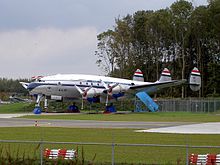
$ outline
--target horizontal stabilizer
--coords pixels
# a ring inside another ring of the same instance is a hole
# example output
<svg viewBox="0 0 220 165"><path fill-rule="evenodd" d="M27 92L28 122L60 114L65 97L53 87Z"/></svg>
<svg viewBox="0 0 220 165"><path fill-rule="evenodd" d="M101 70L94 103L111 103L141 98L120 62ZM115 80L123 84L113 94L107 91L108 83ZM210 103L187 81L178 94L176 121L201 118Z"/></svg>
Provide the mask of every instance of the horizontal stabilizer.
<svg viewBox="0 0 220 165"><path fill-rule="evenodd" d="M130 87L130 92L134 91L132 92L144 91L148 93L148 94L153 93L161 89L168 87L176 86L184 84L188 81L184 79L182 80L174 80L162 82L157 81L156 83L147 84L141 85L135 85Z"/></svg>

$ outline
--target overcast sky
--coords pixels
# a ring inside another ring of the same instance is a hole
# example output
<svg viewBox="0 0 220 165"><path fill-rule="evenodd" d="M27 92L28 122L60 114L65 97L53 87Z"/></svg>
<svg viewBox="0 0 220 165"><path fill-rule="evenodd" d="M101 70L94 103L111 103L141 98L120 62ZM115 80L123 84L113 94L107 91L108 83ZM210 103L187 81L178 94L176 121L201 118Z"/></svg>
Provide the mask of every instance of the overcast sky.
<svg viewBox="0 0 220 165"><path fill-rule="evenodd" d="M49 75L59 73L79 73L104 75L105 73L96 66L96 57L94 54L97 42L96 35L102 32L113 28L115 18L120 16L122 17L128 14L132 14L139 10L156 10L168 7L176 0L0 0L0 77L13 78L29 78L38 75ZM193 5L199 6L207 4L206 0L193 0Z"/></svg>

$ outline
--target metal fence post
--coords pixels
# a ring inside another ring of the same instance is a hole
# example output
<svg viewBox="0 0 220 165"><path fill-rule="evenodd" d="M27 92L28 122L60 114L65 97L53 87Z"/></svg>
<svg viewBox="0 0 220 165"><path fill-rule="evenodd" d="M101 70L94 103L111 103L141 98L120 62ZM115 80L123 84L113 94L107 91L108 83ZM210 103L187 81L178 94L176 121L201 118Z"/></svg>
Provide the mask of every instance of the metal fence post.
<svg viewBox="0 0 220 165"><path fill-rule="evenodd" d="M189 147L187 143L186 148L186 165L189 165L189 160L188 162L189 156L189 152L188 154L189 150Z"/></svg>
<svg viewBox="0 0 220 165"><path fill-rule="evenodd" d="M112 146L112 165L114 165L114 147L115 145L113 141Z"/></svg>
<svg viewBox="0 0 220 165"><path fill-rule="evenodd" d="M214 99L213 98L214 106L214 112L217 112L216 104L216 100Z"/></svg>
<svg viewBox="0 0 220 165"><path fill-rule="evenodd" d="M41 141L40 144L40 164L43 165L43 141Z"/></svg>

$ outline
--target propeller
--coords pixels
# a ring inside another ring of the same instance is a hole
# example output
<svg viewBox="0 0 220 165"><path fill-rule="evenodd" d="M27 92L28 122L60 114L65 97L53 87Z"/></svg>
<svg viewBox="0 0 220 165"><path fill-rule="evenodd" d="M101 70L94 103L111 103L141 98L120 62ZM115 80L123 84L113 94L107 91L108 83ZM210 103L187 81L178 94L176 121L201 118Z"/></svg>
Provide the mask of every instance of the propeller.
<svg viewBox="0 0 220 165"><path fill-rule="evenodd" d="M107 94L106 99L106 107L108 105L108 101L109 95L113 94L112 93L113 88L114 88L120 84L118 83L117 83L111 86L107 85L104 81L100 80L101 84L105 87L105 90L103 92Z"/></svg>
<svg viewBox="0 0 220 165"><path fill-rule="evenodd" d="M81 105L81 109L84 109L84 106L83 101L85 97L86 99L88 91L93 87L91 86L87 88L83 91L82 89L81 91L81 87L80 89L76 84L75 86L77 90L78 90L82 97L81 100L82 100Z"/></svg>

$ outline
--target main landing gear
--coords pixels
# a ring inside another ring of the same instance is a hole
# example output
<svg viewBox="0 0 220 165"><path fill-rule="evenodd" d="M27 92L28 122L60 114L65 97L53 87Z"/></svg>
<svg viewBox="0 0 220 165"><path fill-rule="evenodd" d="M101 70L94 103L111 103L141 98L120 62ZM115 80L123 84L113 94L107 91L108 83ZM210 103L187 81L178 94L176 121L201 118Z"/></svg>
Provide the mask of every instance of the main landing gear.
<svg viewBox="0 0 220 165"><path fill-rule="evenodd" d="M35 107L33 111L34 114L41 114L42 110L42 108L40 106L40 102L43 98L44 97L45 97L44 104L45 111L47 111L48 107L48 102L46 96L41 95L43 94L38 94L37 97Z"/></svg>
<svg viewBox="0 0 220 165"><path fill-rule="evenodd" d="M115 113L116 111L116 109L112 103L110 105L106 106L106 111L105 109L104 113Z"/></svg>

